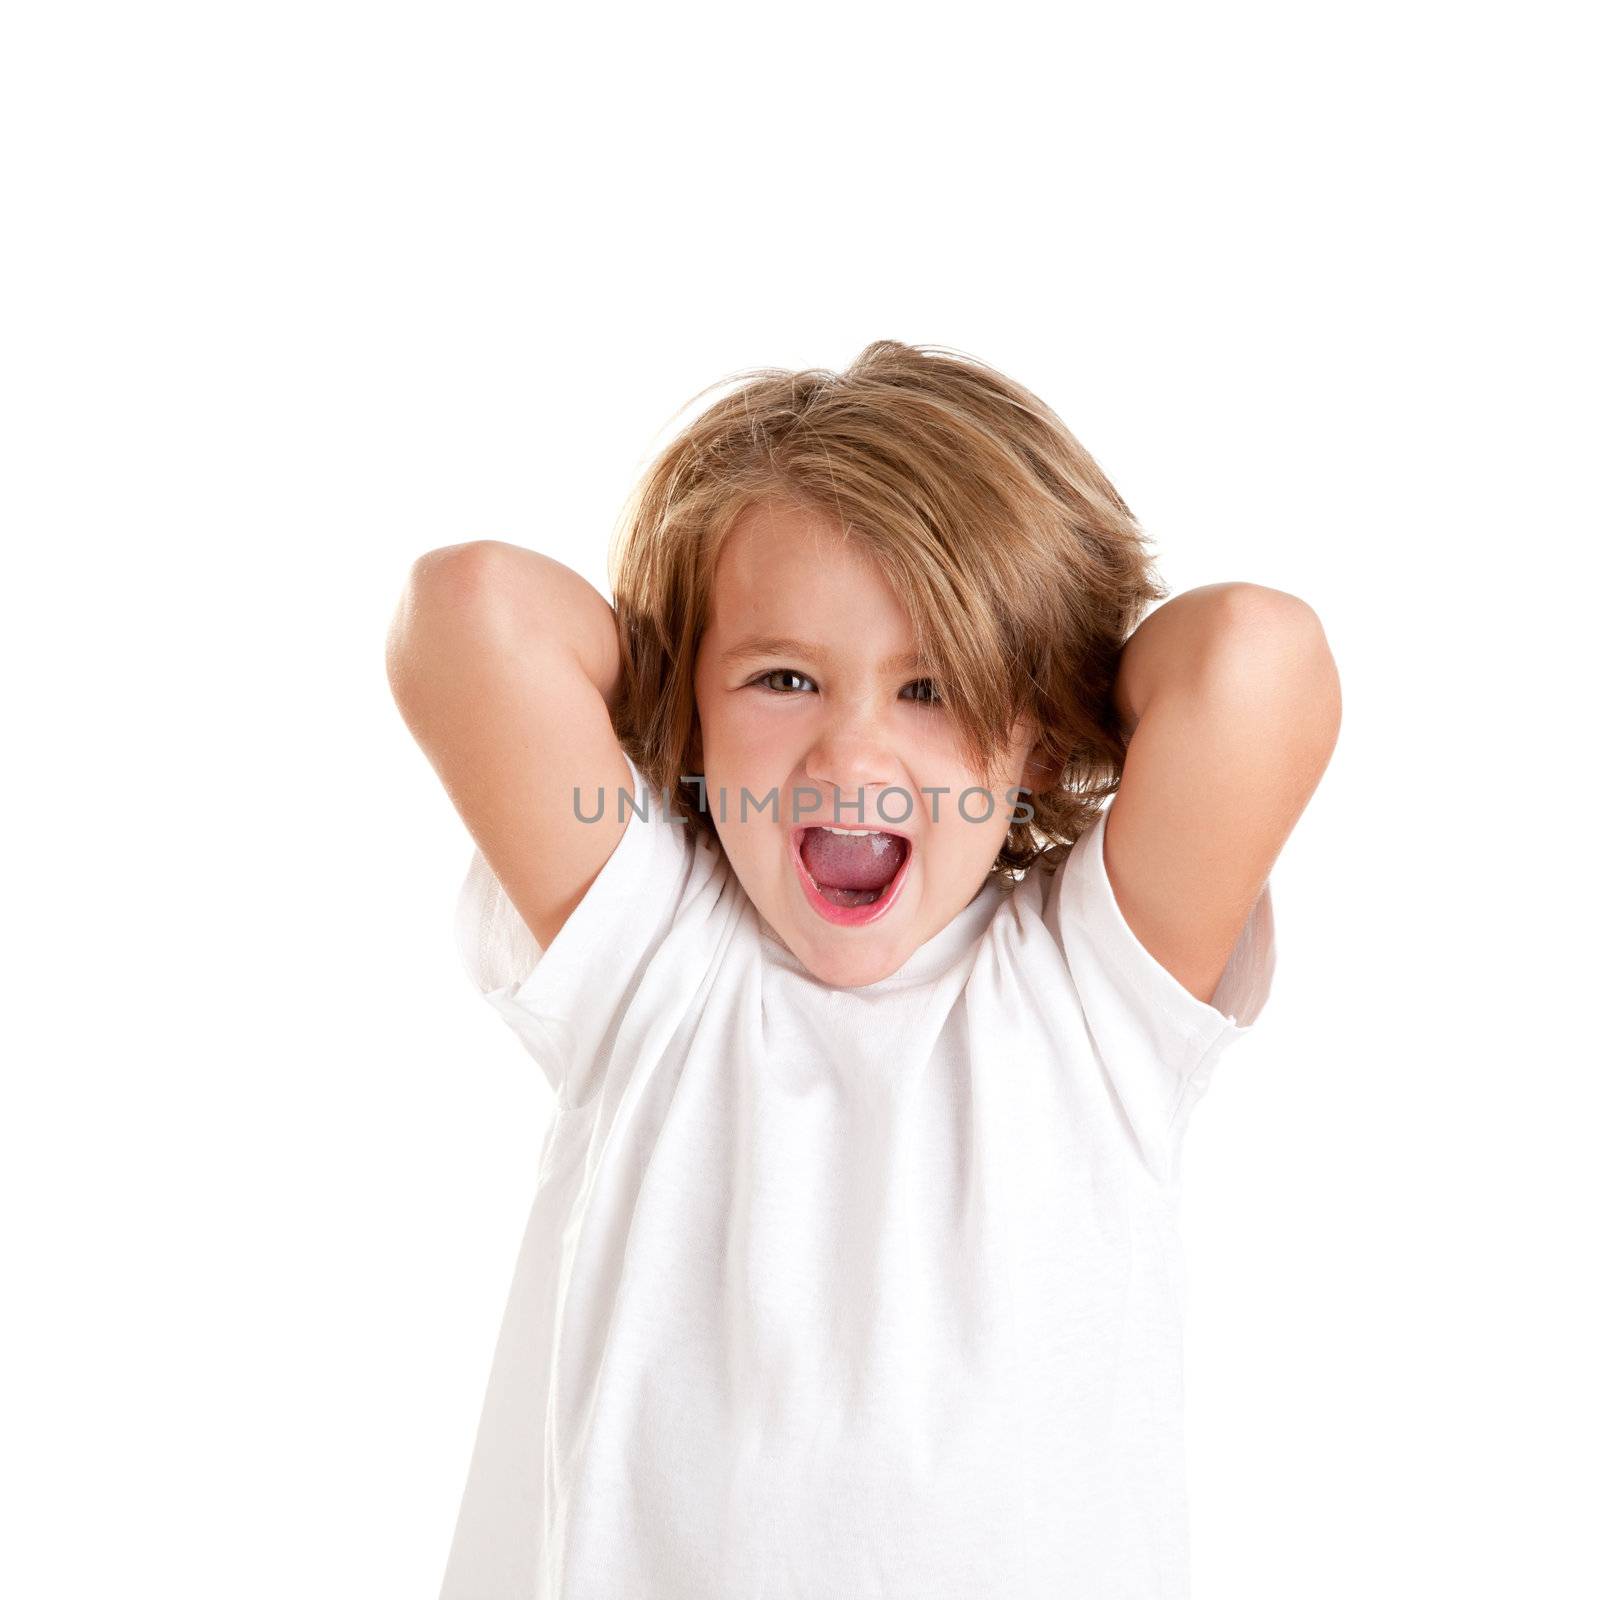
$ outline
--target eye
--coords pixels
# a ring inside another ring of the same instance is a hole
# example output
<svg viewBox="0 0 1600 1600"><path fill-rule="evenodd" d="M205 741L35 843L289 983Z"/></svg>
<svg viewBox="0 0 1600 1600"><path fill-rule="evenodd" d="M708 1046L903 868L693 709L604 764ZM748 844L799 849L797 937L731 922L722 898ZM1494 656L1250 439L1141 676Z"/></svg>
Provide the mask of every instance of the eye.
<svg viewBox="0 0 1600 1600"><path fill-rule="evenodd" d="M797 678L806 683L812 682L807 678L793 669L782 668L769 671L758 676L753 682L768 692L781 696L787 696L795 692L787 689L772 689L767 680L784 677Z"/></svg>
<svg viewBox="0 0 1600 1600"><path fill-rule="evenodd" d="M775 687L771 680L780 679L796 679L802 684L814 686L812 679L794 669L778 668L761 674L751 681L751 685L777 697L791 697L804 691L795 688ZM914 702L931 708L941 706L944 702L933 679L923 678L906 685L905 689L913 692L910 697Z"/></svg>

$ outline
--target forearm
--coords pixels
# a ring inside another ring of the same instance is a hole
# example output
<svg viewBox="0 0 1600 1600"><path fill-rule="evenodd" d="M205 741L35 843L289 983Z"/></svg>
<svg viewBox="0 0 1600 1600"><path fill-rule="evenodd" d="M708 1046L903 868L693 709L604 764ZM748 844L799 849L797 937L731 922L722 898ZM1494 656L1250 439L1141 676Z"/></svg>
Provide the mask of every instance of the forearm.
<svg viewBox="0 0 1600 1600"><path fill-rule="evenodd" d="M498 541L483 540L447 547L424 554L414 565L390 635L390 672L437 669L445 660L485 651L504 662L523 659L530 646L554 647L571 655L613 711L620 696L622 673L621 654L613 608L579 573L541 552Z"/></svg>

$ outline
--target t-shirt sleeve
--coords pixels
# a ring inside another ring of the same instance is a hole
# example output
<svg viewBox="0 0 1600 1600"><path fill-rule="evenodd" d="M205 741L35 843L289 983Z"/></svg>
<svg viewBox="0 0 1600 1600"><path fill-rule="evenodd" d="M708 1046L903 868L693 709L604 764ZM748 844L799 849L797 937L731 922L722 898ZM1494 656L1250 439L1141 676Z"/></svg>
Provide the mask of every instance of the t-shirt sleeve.
<svg viewBox="0 0 1600 1600"><path fill-rule="evenodd" d="M596 878L546 948L537 943L480 852L475 851L458 898L456 928L459 952L470 977L533 1055L561 1103L569 1096L574 1065L592 1061L600 1052L666 936L696 877L697 852L686 820L672 816L658 792L649 791L634 761L623 751L633 786L633 807L612 787L604 791L608 812L626 819L621 837Z"/></svg>
<svg viewBox="0 0 1600 1600"><path fill-rule="evenodd" d="M1268 998L1277 957L1270 882L1260 892L1209 1003L1198 999L1139 942L1118 905L1105 865L1104 838L1109 806L1073 845L1047 891L1048 918L1062 946L1096 1051L1147 1162L1162 1175L1175 1175L1182 1139L1194 1104L1209 1085L1213 1068L1224 1051L1252 1027Z"/></svg>

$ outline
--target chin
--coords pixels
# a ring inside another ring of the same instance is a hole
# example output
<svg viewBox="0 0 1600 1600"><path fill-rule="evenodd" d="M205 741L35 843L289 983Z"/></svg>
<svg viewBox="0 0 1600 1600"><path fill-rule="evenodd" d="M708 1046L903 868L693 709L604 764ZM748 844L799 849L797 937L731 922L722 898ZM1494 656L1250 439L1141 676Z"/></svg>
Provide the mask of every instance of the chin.
<svg viewBox="0 0 1600 1600"><path fill-rule="evenodd" d="M837 988L855 988L874 983L893 974L908 958L906 954L889 952L885 949L872 952L842 948L836 944L831 948L814 948L795 952L809 972L820 981ZM792 950L794 944L786 938Z"/></svg>

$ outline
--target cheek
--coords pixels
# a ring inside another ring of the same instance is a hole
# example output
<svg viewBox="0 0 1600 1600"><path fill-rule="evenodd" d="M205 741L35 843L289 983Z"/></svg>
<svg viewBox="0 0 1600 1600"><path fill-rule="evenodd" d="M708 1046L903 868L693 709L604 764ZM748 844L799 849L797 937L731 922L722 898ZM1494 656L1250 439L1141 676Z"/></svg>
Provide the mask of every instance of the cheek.
<svg viewBox="0 0 1600 1600"><path fill-rule="evenodd" d="M777 714L770 705L763 705L755 691L740 690L720 696L701 717L708 743L723 763L761 771L775 764L785 766L791 764L797 740L801 740L800 719Z"/></svg>
<svg viewBox="0 0 1600 1600"><path fill-rule="evenodd" d="M724 760L729 749L736 749L744 742L744 733L740 725L737 698L712 688L705 695L697 696L696 711L701 749L706 760Z"/></svg>
<svg viewBox="0 0 1600 1600"><path fill-rule="evenodd" d="M969 856L998 853L1012 824L1014 806L1009 800L1005 786L987 790L970 774L951 781L950 793L939 798L940 831L950 839L950 848Z"/></svg>

